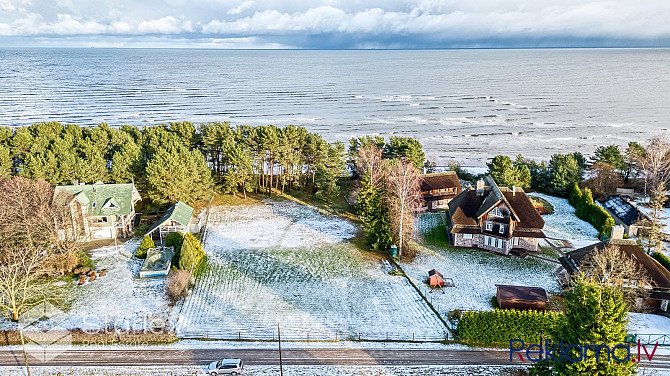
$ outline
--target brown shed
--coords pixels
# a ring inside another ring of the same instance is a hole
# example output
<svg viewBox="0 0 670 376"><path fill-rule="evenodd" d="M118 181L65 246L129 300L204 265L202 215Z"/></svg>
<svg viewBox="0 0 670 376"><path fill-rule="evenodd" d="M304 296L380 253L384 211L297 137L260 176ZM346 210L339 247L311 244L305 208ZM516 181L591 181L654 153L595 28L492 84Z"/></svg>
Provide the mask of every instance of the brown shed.
<svg viewBox="0 0 670 376"><path fill-rule="evenodd" d="M444 287L444 276L435 269L433 269L428 272L428 284L432 287Z"/></svg>
<svg viewBox="0 0 670 376"><path fill-rule="evenodd" d="M537 287L504 285L496 285L497 289L497 296L498 304L501 309L515 309L526 310L530 309L541 310L545 309L548 299L546 291L543 288Z"/></svg>

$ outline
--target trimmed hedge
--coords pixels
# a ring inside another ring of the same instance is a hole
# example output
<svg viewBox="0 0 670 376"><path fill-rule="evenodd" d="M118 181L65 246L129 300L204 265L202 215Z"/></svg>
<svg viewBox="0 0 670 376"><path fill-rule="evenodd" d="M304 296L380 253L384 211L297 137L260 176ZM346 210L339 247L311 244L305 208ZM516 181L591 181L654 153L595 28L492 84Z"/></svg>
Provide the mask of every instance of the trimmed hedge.
<svg viewBox="0 0 670 376"><path fill-rule="evenodd" d="M670 270L670 258L659 252L654 252L653 254L652 252L652 257L656 260L664 267L669 270Z"/></svg>
<svg viewBox="0 0 670 376"><path fill-rule="evenodd" d="M539 343L541 330L548 339L548 334L558 323L563 314L550 311L536 311L504 310L498 309L489 311L465 311L458 322L458 334L460 339L464 341L487 345L504 344L509 344L510 339L520 339L527 343Z"/></svg>
<svg viewBox="0 0 670 376"><path fill-rule="evenodd" d="M571 191L569 199L569 203L576 209L575 213L577 217L590 223L599 231L599 236L603 236L610 237L612 228L615 226L615 221L605 209L594 203L593 197L590 189L585 188L583 192L576 183L575 183Z"/></svg>

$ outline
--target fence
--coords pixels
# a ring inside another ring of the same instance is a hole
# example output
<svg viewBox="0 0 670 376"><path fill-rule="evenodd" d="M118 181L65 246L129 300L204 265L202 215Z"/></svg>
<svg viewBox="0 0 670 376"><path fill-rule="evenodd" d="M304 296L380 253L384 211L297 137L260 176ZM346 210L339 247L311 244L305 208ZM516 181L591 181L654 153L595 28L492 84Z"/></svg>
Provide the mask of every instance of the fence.
<svg viewBox="0 0 670 376"><path fill-rule="evenodd" d="M448 340L447 336L426 335L426 333L406 332L397 332L391 331L379 333L347 332L341 331L327 332L329 333L292 330L282 327L281 332L282 341L307 342L312 341L316 342L357 341L363 342L368 341L381 342L379 341L400 342L440 342ZM263 332L255 331L219 332L201 331L203 332L190 331L187 333L177 333L177 337L181 339L216 340L245 341L277 341L277 332L276 330Z"/></svg>
<svg viewBox="0 0 670 376"><path fill-rule="evenodd" d="M654 345L658 342L658 346L670 346L670 334L635 334L630 342L637 343L638 339L642 345Z"/></svg>

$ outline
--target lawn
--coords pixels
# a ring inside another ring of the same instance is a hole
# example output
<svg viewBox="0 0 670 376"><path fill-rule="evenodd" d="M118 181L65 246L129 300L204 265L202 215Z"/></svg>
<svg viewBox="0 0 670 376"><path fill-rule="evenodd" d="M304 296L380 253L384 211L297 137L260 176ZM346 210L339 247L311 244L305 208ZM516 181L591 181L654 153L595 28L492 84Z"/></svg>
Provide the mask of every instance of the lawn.
<svg viewBox="0 0 670 376"><path fill-rule="evenodd" d="M177 336L186 338L249 339L271 340L276 337L277 322L281 324L282 339L297 340L312 340L359 339L386 339L397 340L444 340L446 329L404 277L396 277L386 274L391 266L379 255L361 250L349 241L358 231L357 227L344 219L325 215L291 201L265 201L263 205L236 207L217 207L211 212L205 243L209 264L197 281L196 286L185 302L177 324Z"/></svg>

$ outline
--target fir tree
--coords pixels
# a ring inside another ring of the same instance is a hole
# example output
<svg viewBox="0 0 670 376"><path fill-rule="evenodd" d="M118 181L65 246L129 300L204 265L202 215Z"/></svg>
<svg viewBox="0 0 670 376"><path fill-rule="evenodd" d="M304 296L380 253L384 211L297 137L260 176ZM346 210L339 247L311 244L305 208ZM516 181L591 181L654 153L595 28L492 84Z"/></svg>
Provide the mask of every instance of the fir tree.
<svg viewBox="0 0 670 376"><path fill-rule="evenodd" d="M388 249L393 242L391 230L391 224L389 212L384 203L384 191L374 186L370 180L370 175L366 172L363 176L361 182L361 188L358 199L357 209L360 218L363 223L363 227L366 240L373 250L378 251L384 251Z"/></svg>
<svg viewBox="0 0 670 376"><path fill-rule="evenodd" d="M143 259L147 257L147 252L150 248L154 248L155 244L151 237L147 235L143 239L138 248L136 252L136 257Z"/></svg>
<svg viewBox="0 0 670 376"><path fill-rule="evenodd" d="M199 241L190 233L186 233L184 236L180 252L178 269L187 270L191 270L197 267L204 258L205 254Z"/></svg>

